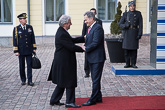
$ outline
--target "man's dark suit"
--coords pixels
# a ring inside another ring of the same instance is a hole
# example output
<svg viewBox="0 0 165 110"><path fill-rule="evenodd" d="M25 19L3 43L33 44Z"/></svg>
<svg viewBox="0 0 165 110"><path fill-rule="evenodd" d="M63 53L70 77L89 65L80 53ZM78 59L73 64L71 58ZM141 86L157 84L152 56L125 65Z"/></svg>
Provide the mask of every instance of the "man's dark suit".
<svg viewBox="0 0 165 110"><path fill-rule="evenodd" d="M85 58L84 62L85 60L84 64L84 68L86 75L90 76L89 75L90 71L89 65L87 61L86 52L85 54ZM82 36L85 36L87 33L88 32L88 28L85 22L83 24ZM102 27L102 21L100 19L96 18L96 23L101 25Z"/></svg>
<svg viewBox="0 0 165 110"><path fill-rule="evenodd" d="M53 93L51 97L50 103L58 103L59 101L62 97L65 89L66 89L66 102L67 104L74 103L75 101L75 87L77 87L77 65L76 56L75 52L83 52L84 50L79 46L75 45L75 43L83 43L84 41L84 37L74 38L72 38L68 32L62 27L59 27L56 33L55 40L55 45L56 49L54 54L54 58L49 76L48 80L53 80L51 81L55 84L57 84L56 88Z"/></svg>
<svg viewBox="0 0 165 110"><path fill-rule="evenodd" d="M88 61L91 72L92 81L93 83L92 88L93 86L92 91L92 93L90 99L88 101L96 103L95 102L101 101L100 102L102 101L101 84L100 85L101 80L102 72L104 64L106 58L105 54L104 41L104 31L101 25L100 25L96 23L92 26L92 27L88 34L87 33L85 44L85 49L87 57L87 61Z"/></svg>

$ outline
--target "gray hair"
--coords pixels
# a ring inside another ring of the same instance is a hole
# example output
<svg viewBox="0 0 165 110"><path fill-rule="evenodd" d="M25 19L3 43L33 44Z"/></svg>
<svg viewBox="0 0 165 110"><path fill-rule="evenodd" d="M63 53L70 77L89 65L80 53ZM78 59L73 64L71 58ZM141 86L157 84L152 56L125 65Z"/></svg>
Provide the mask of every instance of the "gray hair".
<svg viewBox="0 0 165 110"><path fill-rule="evenodd" d="M71 17L67 15L62 15L59 20L59 26L63 27L63 25L68 23L69 19L71 19Z"/></svg>
<svg viewBox="0 0 165 110"><path fill-rule="evenodd" d="M93 18L93 20L96 20L95 14L92 12L88 11L86 12L85 12L84 16L88 15L86 16L89 18Z"/></svg>

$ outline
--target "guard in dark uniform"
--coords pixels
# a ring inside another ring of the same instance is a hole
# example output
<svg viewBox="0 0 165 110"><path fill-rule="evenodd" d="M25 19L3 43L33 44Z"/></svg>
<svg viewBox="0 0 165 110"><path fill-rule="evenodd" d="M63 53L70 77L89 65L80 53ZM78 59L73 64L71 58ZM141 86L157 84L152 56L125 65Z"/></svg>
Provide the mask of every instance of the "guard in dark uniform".
<svg viewBox="0 0 165 110"><path fill-rule="evenodd" d="M85 74L85 76L83 77L88 78L89 77L90 71L89 65L87 61L87 57L85 52L84 66ZM88 30L88 28L85 22L83 24L82 36L85 36L87 34ZM101 25L102 27L102 21L100 19L96 18L96 23ZM94 13L96 16L97 13L95 8L91 8L90 11Z"/></svg>
<svg viewBox="0 0 165 110"><path fill-rule="evenodd" d="M19 61L20 77L22 82L21 85L25 85L26 83L25 66L25 60L26 58L27 68L27 73L28 85L32 86L35 84L32 81L32 66L31 68L32 62L32 53L35 53L36 52L36 48L35 37L33 29L31 25L26 24L27 22L26 18L26 13L23 13L17 16L17 18L19 18L20 25L16 26L13 31L13 48L15 55L19 57Z"/></svg>
<svg viewBox="0 0 165 110"><path fill-rule="evenodd" d="M124 38L123 41L123 43L122 48L125 49L125 56L126 66L125 64L124 68L132 67L135 68L139 68L136 66L137 54L137 50L139 47L139 39L141 39L143 28L143 23L142 16L140 11L135 10L135 6L136 6L134 1L130 1L128 4L129 7L129 11L124 13L123 14L122 18L120 19L119 26L123 29L123 33L122 33Z"/></svg>

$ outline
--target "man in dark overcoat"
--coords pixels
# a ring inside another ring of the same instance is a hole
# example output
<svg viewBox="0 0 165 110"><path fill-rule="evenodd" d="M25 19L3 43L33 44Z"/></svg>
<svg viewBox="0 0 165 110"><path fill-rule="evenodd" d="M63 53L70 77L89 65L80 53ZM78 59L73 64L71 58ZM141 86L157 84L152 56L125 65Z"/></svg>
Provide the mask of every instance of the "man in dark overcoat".
<svg viewBox="0 0 165 110"><path fill-rule="evenodd" d="M69 28L70 30L70 25L72 25L70 17L66 15L62 15L60 19L59 20L59 24L60 26L57 31L55 37L55 45L56 49L54 54L54 58L49 76L48 80L52 80L53 83L57 85L51 97L50 101L50 105L62 105L65 103L60 103L60 99L62 98L65 88L66 90L66 103L65 107L68 108L72 107L73 108L77 108L81 107L80 105L76 105L75 102L75 87L77 87L77 64L75 52L84 52L83 48L74 44L77 43L82 43L85 41L84 37L82 37L72 38L68 32Z"/></svg>
<svg viewBox="0 0 165 110"><path fill-rule="evenodd" d="M89 77L90 71L89 65L87 61L87 58L86 53L85 51L85 55L84 66L85 74L85 78ZM88 27L86 23L85 22L83 23L82 36L85 36L86 35L88 31ZM96 23L101 25L102 27L102 21L100 19L96 18ZM90 11L94 13L96 17L97 12L95 8L91 8Z"/></svg>
<svg viewBox="0 0 165 110"><path fill-rule="evenodd" d="M84 14L84 18L85 22L89 28L88 29L88 34L86 36L85 43L85 47L82 48L85 50L87 56L87 60L91 71L92 85L92 93L88 101L82 104L84 106L88 106L93 105L97 103L102 103L102 99L101 84L101 80L103 68L106 57L105 55L104 40L104 31L101 25L98 24L97 25L95 16L93 12L91 12L89 11Z"/></svg>
<svg viewBox="0 0 165 110"><path fill-rule="evenodd" d="M34 34L33 27L30 25L26 24L27 22L26 18L26 13L23 13L17 16L17 18L19 18L20 25L16 26L13 31L13 48L15 55L19 57L19 63L20 75L22 83L20 84L25 85L26 83L25 66L25 60L26 58L27 67L27 71L28 85L32 86L35 84L32 81L32 53L35 53L36 51L35 35Z"/></svg>
<svg viewBox="0 0 165 110"><path fill-rule="evenodd" d="M140 11L135 10L135 6L136 6L134 1L130 1L128 4L129 7L129 11L124 13L123 14L122 18L120 20L119 25L123 30L123 32L124 30L123 35L124 33L123 38L124 36L122 48L123 48L125 52L125 56L126 66L125 64L124 68L132 67L135 68L139 68L136 66L137 54L137 50L139 47L139 39L141 39L143 28L143 23L142 16Z"/></svg>

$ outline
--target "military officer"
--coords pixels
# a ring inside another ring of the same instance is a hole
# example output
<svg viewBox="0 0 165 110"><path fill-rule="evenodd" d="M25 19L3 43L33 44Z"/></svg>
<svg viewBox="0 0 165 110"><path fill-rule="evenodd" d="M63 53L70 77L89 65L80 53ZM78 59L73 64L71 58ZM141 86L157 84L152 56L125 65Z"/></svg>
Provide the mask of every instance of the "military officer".
<svg viewBox="0 0 165 110"><path fill-rule="evenodd" d="M27 22L26 18L27 14L25 13L23 13L17 16L18 20L19 18L20 25L16 26L13 31L13 49L16 56L18 56L19 60L20 77L22 82L21 85L25 85L26 83L25 66L25 60L26 58L27 68L27 74L28 84L29 86L33 86L35 84L32 81L32 69L31 65L32 59L32 53L35 53L36 51L35 35L34 34L33 27L30 25L26 24Z"/></svg>
<svg viewBox="0 0 165 110"><path fill-rule="evenodd" d="M143 23L142 16L140 11L135 10L136 5L134 1L130 1L128 4L129 10L128 12L123 13L123 15L121 19L120 20L119 25L123 30L123 32L124 30L123 35L124 33L123 38L124 36L122 48L123 48L125 52L125 56L126 66L125 64L124 68L132 67L135 68L139 68L136 66L137 54L137 50L139 47L139 39L141 39L143 28Z"/></svg>

